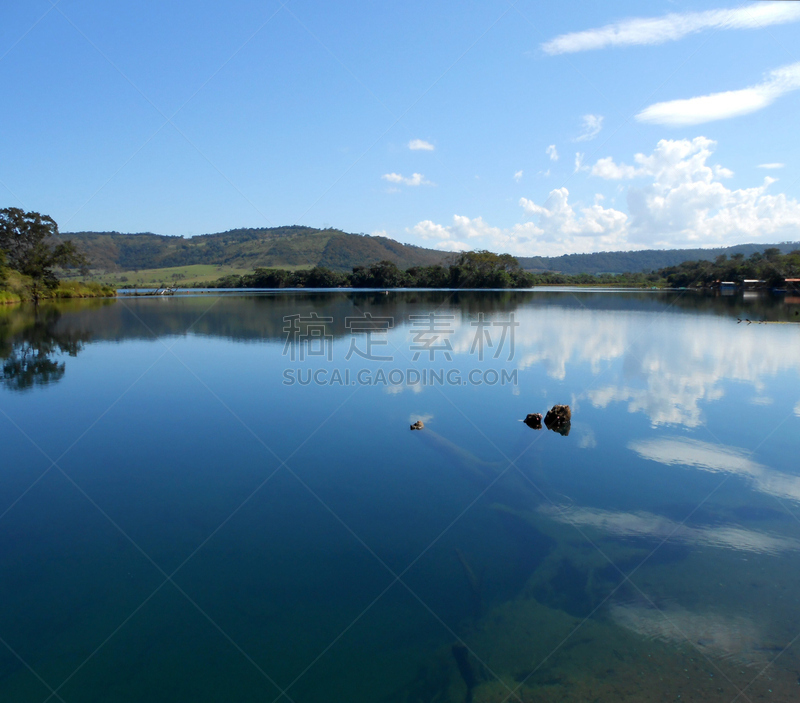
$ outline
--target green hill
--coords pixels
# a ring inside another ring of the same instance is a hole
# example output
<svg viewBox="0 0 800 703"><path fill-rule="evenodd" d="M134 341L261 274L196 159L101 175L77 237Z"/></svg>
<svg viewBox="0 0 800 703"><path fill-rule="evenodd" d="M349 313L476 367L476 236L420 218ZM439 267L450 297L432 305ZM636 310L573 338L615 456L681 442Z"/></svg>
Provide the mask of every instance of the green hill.
<svg viewBox="0 0 800 703"><path fill-rule="evenodd" d="M203 265L221 267L228 271L252 271L255 267L301 269L323 266L335 271L348 272L354 267L389 260L402 269L443 263L449 257L446 252L400 243L385 237L346 233L335 229L316 229L299 225L273 228L246 228L185 238L146 233L126 234L115 232L79 232L67 234L89 258L95 272L116 273ZM747 244L715 249L687 249L602 252L590 254L574 254L557 257L520 257L519 262L523 269L534 272L554 271L566 274L647 272L693 260L714 260L718 255L742 253L746 257L770 247L778 247L784 254L800 246L797 242L776 244Z"/></svg>
<svg viewBox="0 0 800 703"><path fill-rule="evenodd" d="M676 266L686 261L703 260L712 261L722 254L729 256L740 253L747 257L756 252L762 253L767 248L775 247L785 254L800 247L799 242L786 242L778 244L745 244L713 249L682 249L600 252L588 254L573 254L556 257L518 257L519 263L524 269L534 272L556 271L562 273L572 275L584 273L592 274L609 273L631 273L648 272L671 266Z"/></svg>
<svg viewBox="0 0 800 703"><path fill-rule="evenodd" d="M405 244L383 237L349 234L333 229L320 230L301 226L254 229L239 229L187 238L166 236L149 233L125 234L114 232L76 232L63 235L75 242L91 261L93 269L106 272L118 272L198 265L224 266L231 269L251 270L257 267L306 268L324 266L339 271L351 271L354 266L371 264L381 260L390 260L402 268L440 263L446 258L446 253Z"/></svg>

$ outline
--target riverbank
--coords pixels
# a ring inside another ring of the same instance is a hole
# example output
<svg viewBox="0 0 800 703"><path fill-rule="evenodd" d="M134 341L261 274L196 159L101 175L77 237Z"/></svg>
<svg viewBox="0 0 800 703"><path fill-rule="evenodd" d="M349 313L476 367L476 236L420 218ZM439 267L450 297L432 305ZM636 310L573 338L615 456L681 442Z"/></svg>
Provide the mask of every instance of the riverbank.
<svg viewBox="0 0 800 703"><path fill-rule="evenodd" d="M51 300L81 298L93 298L116 297L117 293L116 289L97 282L60 281L55 288L41 290L38 295L39 300ZM30 277L24 276L14 271L9 271L0 288L0 304L13 304L35 300L33 283Z"/></svg>

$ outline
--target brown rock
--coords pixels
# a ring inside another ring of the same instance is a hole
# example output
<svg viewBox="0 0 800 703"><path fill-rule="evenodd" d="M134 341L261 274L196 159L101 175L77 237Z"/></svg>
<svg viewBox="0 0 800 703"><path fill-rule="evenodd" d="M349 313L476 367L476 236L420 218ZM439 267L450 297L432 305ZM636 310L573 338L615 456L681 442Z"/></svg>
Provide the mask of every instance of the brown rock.
<svg viewBox="0 0 800 703"><path fill-rule="evenodd" d="M544 419L545 426L549 429L565 436L569 435L571 419L571 411L569 405L554 405L547 413Z"/></svg>
<svg viewBox="0 0 800 703"><path fill-rule="evenodd" d="M539 413L533 413L527 415L524 421L525 424L532 429L536 430L540 430L542 427L542 415Z"/></svg>

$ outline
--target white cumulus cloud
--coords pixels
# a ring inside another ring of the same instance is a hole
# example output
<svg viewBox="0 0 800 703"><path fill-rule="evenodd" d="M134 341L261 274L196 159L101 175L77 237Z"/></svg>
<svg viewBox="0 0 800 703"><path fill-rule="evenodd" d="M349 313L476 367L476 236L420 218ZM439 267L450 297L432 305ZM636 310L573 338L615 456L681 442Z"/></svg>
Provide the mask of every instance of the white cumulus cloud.
<svg viewBox="0 0 800 703"><path fill-rule="evenodd" d="M421 139L412 139L407 145L410 150L420 150L431 151L435 149L434 145L428 142Z"/></svg>
<svg viewBox="0 0 800 703"><path fill-rule="evenodd" d="M546 152L549 157L551 161L556 161L560 158L555 145L549 145L546 150Z"/></svg>
<svg viewBox="0 0 800 703"><path fill-rule="evenodd" d="M636 115L637 121L670 126L682 126L693 125L745 115L762 109L773 103L776 99L789 92L800 89L800 61L769 72L760 84L739 90L728 91L690 98L662 102L651 105Z"/></svg>
<svg viewBox="0 0 800 703"><path fill-rule="evenodd" d="M523 254L531 249L536 240L543 232L531 222L517 224L505 229L489 225L481 217L471 218L461 215L454 215L451 225L441 225L430 220L422 221L407 230L409 234L427 240L436 240L434 246L439 249L449 251L459 251L485 248L512 253Z"/></svg>
<svg viewBox="0 0 800 703"><path fill-rule="evenodd" d="M638 154L634 156L635 165L617 164L610 158L599 159L592 168L591 174L606 179L650 178L653 182L645 188L628 188L628 242L659 246L670 246L686 244L704 245L762 240L769 237L796 238L800 227L800 203L781 194L772 195L766 192L775 179L766 177L761 186L732 190L718 180L733 174L723 167L707 165L717 143L702 136L690 140L661 140L651 155Z"/></svg>
<svg viewBox="0 0 800 703"><path fill-rule="evenodd" d="M604 117L600 115L588 114L583 116L582 121L582 133L574 140L577 142L589 141L595 138L601 131Z"/></svg>
<svg viewBox="0 0 800 703"><path fill-rule="evenodd" d="M592 29L564 34L542 44L542 50L551 55L570 53L618 46L655 45L678 40L688 35L705 30L736 29L755 29L767 26L800 21L800 4L792 2L762 2L732 9L723 9L698 12L672 13L656 18L634 18Z"/></svg>
<svg viewBox="0 0 800 703"><path fill-rule="evenodd" d="M633 166L622 164L616 164L611 157L606 157L598 160L592 168L591 175L600 177L609 180L615 180L630 179L636 177L641 174L640 170Z"/></svg>
<svg viewBox="0 0 800 703"><path fill-rule="evenodd" d="M537 227L541 232L540 239L544 241L557 242L571 246L580 251L596 250L602 242L601 248L620 244L624 240L627 218L625 214L612 208L604 208L597 201L593 206L577 208L569 203L569 192L566 187L551 191L543 206L522 197L519 203L526 213L538 217ZM581 245L575 240L581 238L598 239L594 247L586 242Z"/></svg>
<svg viewBox="0 0 800 703"><path fill-rule="evenodd" d="M592 204L572 200L566 187L551 190L544 203L524 196L517 202L530 221L503 227L492 226L480 217L454 216L451 224L439 224L427 219L406 231L417 238L436 241L435 247L445 250L484 248L520 256L549 255L630 249L716 246L748 242L796 240L800 234L800 202L781 193L769 192L776 180L766 175L760 185L745 188L731 189L723 182L734 174L728 169L713 162L714 141L702 136L693 139L661 140L650 154L635 153L632 163L616 162L613 157L600 158L591 166L584 164L580 152L576 159L576 168L600 179L621 182L617 190L625 195L626 210L610 200L611 207L605 207L603 194L595 194Z"/></svg>
<svg viewBox="0 0 800 703"><path fill-rule="evenodd" d="M570 203L568 189L552 190L544 205L538 205L531 200L521 197L519 204L527 214L536 220L516 224L504 228L491 225L479 217L473 218L455 214L451 224L445 226L427 219L408 229L408 233L420 239L433 241L437 249L455 251L483 248L510 253L519 256L530 256L545 252L554 255L576 251L594 251L618 248L624 241L626 214L610 208L603 208L597 201L593 206L584 207Z"/></svg>
<svg viewBox="0 0 800 703"><path fill-rule="evenodd" d="M523 172L524 171L520 170L514 173L514 178L516 182L520 181L523 175Z"/></svg>
<svg viewBox="0 0 800 703"><path fill-rule="evenodd" d="M402 184L409 186L432 185L434 184L425 178L423 174L418 173L414 173L409 177L405 177L397 173L388 173L381 176L381 178L391 183Z"/></svg>

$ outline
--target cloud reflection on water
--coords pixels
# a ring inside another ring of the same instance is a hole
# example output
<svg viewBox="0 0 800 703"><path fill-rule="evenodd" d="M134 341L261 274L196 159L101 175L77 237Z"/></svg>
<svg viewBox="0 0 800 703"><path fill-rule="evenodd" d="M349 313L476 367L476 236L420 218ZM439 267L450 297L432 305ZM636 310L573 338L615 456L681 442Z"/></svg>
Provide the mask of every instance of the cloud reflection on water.
<svg viewBox="0 0 800 703"><path fill-rule="evenodd" d="M800 547L800 543L795 540L737 527L727 526L688 526L658 515L646 512L624 512L572 506L566 507L543 506L538 509L543 514L562 523L594 528L615 537L624 538L640 538L671 541L685 544L729 549L775 555L787 551L797 551Z"/></svg>
<svg viewBox="0 0 800 703"><path fill-rule="evenodd" d="M635 440L630 442L627 447L643 458L667 465L687 466L710 472L721 472L735 474L746 478L751 481L755 489L765 494L800 502L800 477L774 470L753 461L744 450L733 447L712 444L696 440L677 438L659 438L646 440Z"/></svg>
<svg viewBox="0 0 800 703"><path fill-rule="evenodd" d="M669 424L697 427L703 424L703 404L720 400L725 396L725 382L748 383L756 394L752 401L759 406L774 401L765 391L768 380L782 373L793 372L800 378L800 357L787 352L787 330L779 326L740 327L730 318L707 315L688 315L666 310L658 314L632 310L605 310L551 306L518 307L514 312L519 325L515 334L515 364L522 372L539 367L552 379L562 381L586 367L600 382L584 395L594 407L603 409L614 403L627 403L629 413L644 413L654 426ZM452 342L455 353L468 357L475 330L466 318L456 321ZM794 411L800 415L800 402Z"/></svg>

